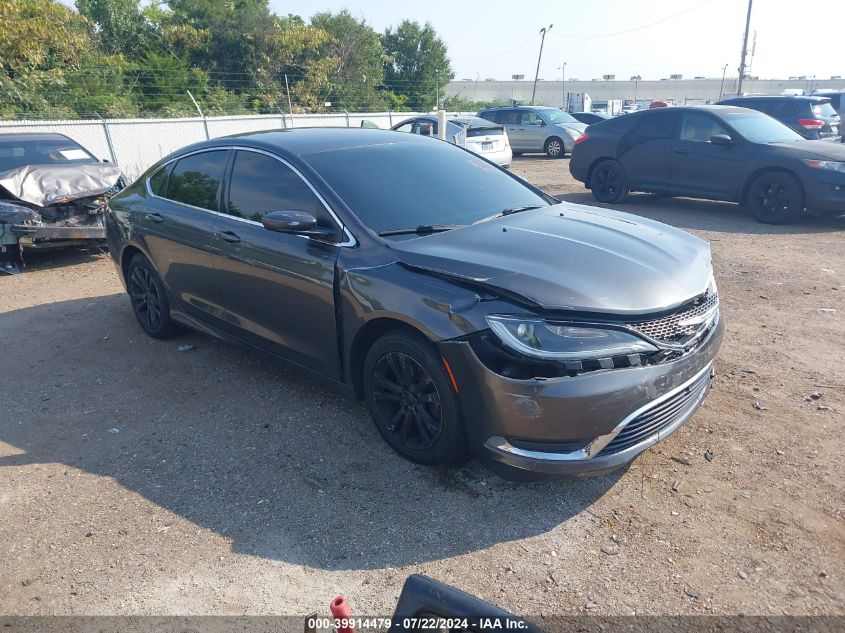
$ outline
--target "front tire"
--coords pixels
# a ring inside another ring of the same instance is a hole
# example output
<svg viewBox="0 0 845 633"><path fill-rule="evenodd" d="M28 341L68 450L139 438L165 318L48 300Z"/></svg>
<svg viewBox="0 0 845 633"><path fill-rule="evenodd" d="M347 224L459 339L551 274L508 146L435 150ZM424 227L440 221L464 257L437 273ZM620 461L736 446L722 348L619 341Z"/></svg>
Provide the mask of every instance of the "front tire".
<svg viewBox="0 0 845 633"><path fill-rule="evenodd" d="M751 183L746 196L746 205L757 220L763 223L772 224L783 224L796 220L804 209L804 197L802 188L798 179L786 172L769 172L758 177Z"/></svg>
<svg viewBox="0 0 845 633"><path fill-rule="evenodd" d="M590 188L595 199L603 203L620 203L628 196L627 180L621 164L614 160L604 160L593 169L590 178Z"/></svg>
<svg viewBox="0 0 845 633"><path fill-rule="evenodd" d="M177 324L171 320L168 299L163 282L148 259L140 254L136 254L130 261L127 271L127 290L132 304L133 312L140 326L149 336L159 339L164 339L174 336L179 330Z"/></svg>
<svg viewBox="0 0 845 633"><path fill-rule="evenodd" d="M565 147L563 141L557 137L551 137L545 142L544 151L549 158L563 158L565 155Z"/></svg>
<svg viewBox="0 0 845 633"><path fill-rule="evenodd" d="M384 439L397 453L414 462L430 465L447 465L455 463L466 454L466 441L463 422L454 387L446 371L444 362L433 346L421 337L401 330L391 332L378 339L367 354L363 369L363 385L366 402L376 426Z"/></svg>

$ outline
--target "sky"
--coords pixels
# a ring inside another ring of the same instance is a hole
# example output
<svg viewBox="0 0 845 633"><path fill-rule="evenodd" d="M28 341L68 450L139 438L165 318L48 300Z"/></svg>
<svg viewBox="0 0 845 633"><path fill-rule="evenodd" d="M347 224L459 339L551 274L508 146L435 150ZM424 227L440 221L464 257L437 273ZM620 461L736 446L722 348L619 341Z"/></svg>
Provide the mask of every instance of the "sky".
<svg viewBox="0 0 845 633"><path fill-rule="evenodd" d="M567 78L586 80L613 73L618 80L640 75L645 79L661 79L677 73L689 76L721 77L723 65L729 64L727 74L737 76L748 0L488 0L484 2L432 0L405 2L378 0L269 0L274 11L281 14L294 13L306 18L319 11L349 9L354 15L364 18L379 31L406 18L431 23L448 46L456 79L508 79L517 73L533 79L540 45L540 28L553 24L545 40L539 77L559 81L564 60ZM845 54L842 47L845 4L840 0L814 5L808 13L788 0L754 0L750 36L757 30L757 43L751 74L765 79L802 75L824 78L845 74ZM819 19L809 20L810 13L819 15Z"/></svg>

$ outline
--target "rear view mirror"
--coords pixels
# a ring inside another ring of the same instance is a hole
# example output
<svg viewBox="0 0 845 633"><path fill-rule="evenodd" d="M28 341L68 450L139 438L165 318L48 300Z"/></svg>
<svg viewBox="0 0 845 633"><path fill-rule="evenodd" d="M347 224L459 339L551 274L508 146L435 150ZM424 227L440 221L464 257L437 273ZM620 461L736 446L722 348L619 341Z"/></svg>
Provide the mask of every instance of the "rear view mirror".
<svg viewBox="0 0 845 633"><path fill-rule="evenodd" d="M312 214L301 211L289 210L291 211L280 211L268 213L262 217L261 222L266 229L276 232L295 234L317 237L330 237L335 235L335 230L324 228L318 226L317 220Z"/></svg>
<svg viewBox="0 0 845 633"><path fill-rule="evenodd" d="M710 142L715 145L728 146L733 144L733 140L729 135L725 134L717 134L710 137Z"/></svg>

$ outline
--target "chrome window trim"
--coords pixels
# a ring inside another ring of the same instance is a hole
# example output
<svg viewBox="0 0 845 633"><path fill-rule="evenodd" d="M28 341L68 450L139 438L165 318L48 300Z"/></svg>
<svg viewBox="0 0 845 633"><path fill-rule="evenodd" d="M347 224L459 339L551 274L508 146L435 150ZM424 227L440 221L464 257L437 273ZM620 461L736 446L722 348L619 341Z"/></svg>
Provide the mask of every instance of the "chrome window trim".
<svg viewBox="0 0 845 633"><path fill-rule="evenodd" d="M513 446L504 437L498 436L489 437L485 444L487 448L496 451L531 459L559 462L584 461L593 458L615 439L630 422L646 411L669 399L694 384L703 377L705 373L712 373L715 361L711 361L691 378L675 388L640 407L623 419L611 432L597 437L584 448L568 452L549 452L523 449ZM703 392L691 409L695 410L704 396ZM649 442L652 438L648 436L635 446ZM658 434L657 430L654 435Z"/></svg>
<svg viewBox="0 0 845 633"><path fill-rule="evenodd" d="M151 189L150 180L158 171L179 160L201 153L217 151L248 151L265 155L276 160L292 170L308 187L317 198L332 218L340 228L345 238L342 242L326 242L329 244L341 247L352 247L357 246L358 242L345 225L334 212L322 196L296 167L281 157L262 149L236 145L229 146L218 146L199 149L172 158L161 164L149 177L145 178L145 188L149 196L195 210L253 225L264 226L259 222L234 216L221 212L199 207L157 195ZM306 235L290 234L305 239L313 239Z"/></svg>

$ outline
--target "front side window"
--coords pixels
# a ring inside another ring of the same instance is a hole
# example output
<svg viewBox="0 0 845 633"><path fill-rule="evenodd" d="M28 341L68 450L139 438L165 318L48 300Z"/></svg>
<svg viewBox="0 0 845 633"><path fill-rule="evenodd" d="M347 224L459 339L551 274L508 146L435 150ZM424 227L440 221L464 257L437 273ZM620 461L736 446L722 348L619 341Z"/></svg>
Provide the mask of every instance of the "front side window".
<svg viewBox="0 0 845 633"><path fill-rule="evenodd" d="M728 130L718 122L715 118L702 113L687 112L683 115L680 138L685 141L710 142L711 137L717 135L729 135Z"/></svg>
<svg viewBox="0 0 845 633"><path fill-rule="evenodd" d="M217 191L224 172L229 151L223 150L216 150L191 155L177 161L168 179L165 197L174 201L209 210L218 210L217 199Z"/></svg>
<svg viewBox="0 0 845 633"><path fill-rule="evenodd" d="M411 132L414 122L414 120L409 120L396 127L394 131L407 132Z"/></svg>
<svg viewBox="0 0 845 633"><path fill-rule="evenodd" d="M523 111L522 115L521 124L531 126L541 126L545 124L541 117L537 113L533 111Z"/></svg>
<svg viewBox="0 0 845 633"><path fill-rule="evenodd" d="M315 194L299 175L286 165L268 155L247 151L238 151L234 161L225 212L229 215L260 222L262 217L268 213L279 211L303 211L315 216L322 225L330 222L326 210Z"/></svg>

